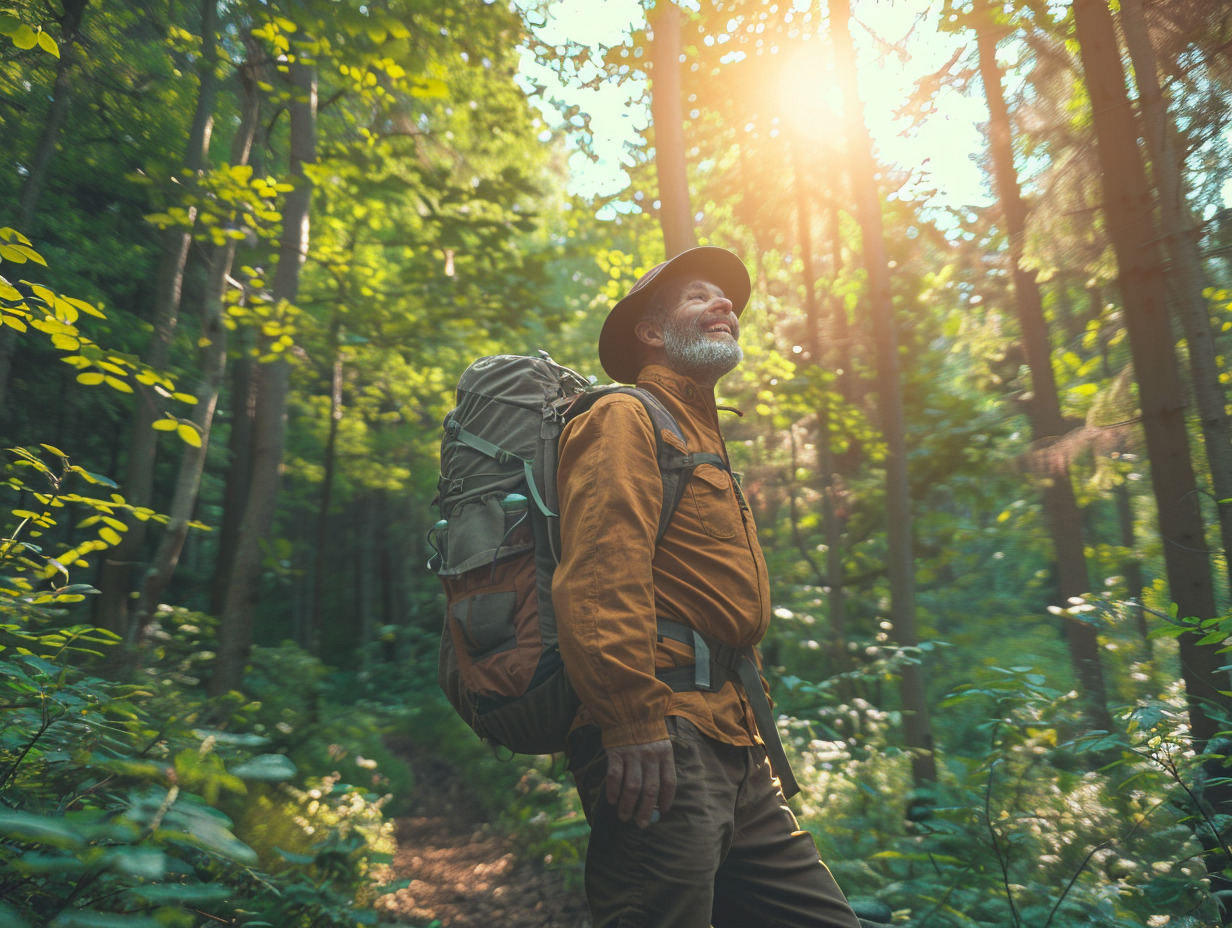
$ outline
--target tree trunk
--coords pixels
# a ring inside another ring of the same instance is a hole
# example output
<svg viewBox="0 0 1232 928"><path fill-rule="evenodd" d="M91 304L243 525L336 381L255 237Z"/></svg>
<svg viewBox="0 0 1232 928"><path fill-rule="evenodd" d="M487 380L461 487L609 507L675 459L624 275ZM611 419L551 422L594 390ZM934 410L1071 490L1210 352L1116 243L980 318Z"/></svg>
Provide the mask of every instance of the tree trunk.
<svg viewBox="0 0 1232 928"><path fill-rule="evenodd" d="M220 615L225 607L227 591L238 545L239 531L250 488L257 367L249 354L254 342L251 331L241 328L238 333L241 343L232 364L230 399L231 424L228 437L227 463L222 505L222 515L217 534L217 549L209 599L211 615ZM260 117L262 92L259 85L267 81L261 63L265 58L265 49L250 35L244 40L249 67L240 70L246 101L240 129L232 154L232 163L252 163L255 173L264 173L265 138Z"/></svg>
<svg viewBox="0 0 1232 928"><path fill-rule="evenodd" d="M230 400L231 420L228 440L226 478L223 493L221 523L218 530L217 549L210 600L210 614L220 616L226 605L227 594L238 547L240 527L250 490L258 366L247 354L241 354L233 362L230 380Z"/></svg>
<svg viewBox="0 0 1232 928"><path fill-rule="evenodd" d="M1177 132L1168 113L1158 81L1158 70L1140 0L1121 0L1121 23L1133 66L1145 136L1157 192L1162 230L1170 263L1170 276L1175 312L1185 334L1191 384L1202 427L1205 452L1210 472L1225 559L1225 567L1232 585L1232 420L1227 413L1227 397L1221 382L1217 350L1211 325L1209 304L1204 293L1206 281L1199 249L1198 233L1187 205L1182 175L1181 156L1176 147Z"/></svg>
<svg viewBox="0 0 1232 928"><path fill-rule="evenodd" d="M908 482L905 434L898 355L898 342L871 138L865 124L849 25L850 13L849 0L829 0L831 31L835 52L836 70L842 90L851 173L862 234L863 257L869 283L871 317L874 326L879 408L883 435L887 445L886 478L887 567L890 585L890 617L895 641L901 648L913 648L919 644L915 612L915 589L911 502ZM918 787L926 787L938 779L933 737L922 665L910 661L901 667L900 686L905 741L912 758L913 779Z"/></svg>
<svg viewBox="0 0 1232 928"><path fill-rule="evenodd" d="M836 506L836 476L832 443L830 410L834 386L824 386L816 409L816 428L817 466L821 484L822 525L827 549L825 570L821 572L826 598L832 661L836 673L844 674L851 669L846 637L846 599L844 587L842 529ZM799 141L793 133L790 143L792 195L796 204L797 236L801 253L805 316L807 325L806 342L809 360L820 372L835 368L836 352L823 342L821 310L817 299L812 237L812 214L807 186L802 175Z"/></svg>
<svg viewBox="0 0 1232 928"><path fill-rule="evenodd" d="M1193 622L1216 617L1212 574L1186 428L1184 398L1170 327L1167 284L1152 211L1152 199L1126 88L1112 16L1104 0L1075 0L1073 9L1084 76L1091 99L1108 230L1116 254L1125 320L1137 383L1169 588L1180 621ZM1220 722L1229 712L1228 677L1216 644L1202 645L1198 634L1184 633L1179 640L1181 671L1185 684L1190 725L1195 751L1202 753L1223 728ZM1197 834L1208 852L1204 858L1223 924L1232 923L1232 906L1227 901L1232 890L1228 861L1202 828ZM1218 816L1232 812L1232 796L1222 764L1212 763L1205 768L1210 779L1202 797Z"/></svg>
<svg viewBox="0 0 1232 928"><path fill-rule="evenodd" d="M151 614L158 604L177 567L188 533L188 524L196 507L202 475L212 433L213 418L225 374L227 337L225 323L224 298L237 247L236 241L212 249L208 273L200 306L201 336L207 340L199 355L201 378L196 394L198 400L190 418L201 436L200 448L185 444L169 513L169 521L142 588L134 628ZM260 111L260 93L251 63L239 68L243 91L240 127L232 145L231 164L247 164Z"/></svg>
<svg viewBox="0 0 1232 928"><path fill-rule="evenodd" d="M61 35L50 107L23 185L19 203L18 218L22 231L29 232L68 113L72 92L70 73L76 63L76 52L81 33L81 27L88 0L63 0L63 14L60 18Z"/></svg>
<svg viewBox="0 0 1232 928"><path fill-rule="evenodd" d="M336 461L337 434L342 415L342 396L343 366L340 340L340 324L336 316L331 326L331 342L334 348L331 389L330 418L324 453L324 469L316 528L316 549L314 561L312 594L309 602L306 635L308 650L319 655L322 642L322 621L326 589L326 574L329 564L337 556L330 542L330 513Z"/></svg>
<svg viewBox="0 0 1232 928"><path fill-rule="evenodd" d="M260 363L254 409L251 478L220 623L218 652L208 690L216 696L240 686L253 637L256 607L263 570L263 547L271 532L282 467L289 374L288 362L281 359ZM317 80L314 66L298 62L289 66L292 97L290 105L290 172L296 182L283 211L283 230L278 263L272 286L272 297L276 304L293 303L297 297L300 273L308 248L312 185L303 169L316 161Z"/></svg>
<svg viewBox="0 0 1232 928"><path fill-rule="evenodd" d="M381 621L383 625L392 625L396 623L398 614L395 581L394 558L391 552L391 534L389 530L392 515L387 490L379 489L374 491L377 495L377 504L380 515L376 525L376 538L378 565L379 600L381 607Z"/></svg>
<svg viewBox="0 0 1232 928"><path fill-rule="evenodd" d="M200 447L185 445L168 514L169 520L145 578L133 623L133 632L140 632L140 627L157 607L177 567L196 504L210 439L214 414L225 371L227 331L224 323L223 298L227 273L233 261L235 244L231 243L215 250L210 275L212 286L201 307L201 336L208 341L200 352L201 379L196 391L197 402L189 419L197 428L201 438Z"/></svg>
<svg viewBox="0 0 1232 928"><path fill-rule="evenodd" d="M1114 493L1119 529L1118 540L1120 546L1131 552L1121 566L1127 598L1131 601L1135 628L1139 634L1146 659L1151 659L1153 651L1145 611L1142 602L1145 583L1141 564L1134 552L1137 542L1135 531L1132 498L1127 484L1123 482L1116 486Z"/></svg>
<svg viewBox="0 0 1232 928"><path fill-rule="evenodd" d="M27 166L28 171L20 196L17 216L18 230L30 236L34 233L33 222L36 211L70 106L72 87L70 81L70 73L76 63L76 52L81 33L81 27L88 0L64 0L63 14L60 19L61 35L51 102L35 151ZM11 373L12 358L16 348L18 335L12 328L0 326L0 411L4 410Z"/></svg>
<svg viewBox="0 0 1232 928"><path fill-rule="evenodd" d="M1035 271L1027 267L1023 254L1028 212L1022 197L1014 162L1011 122L1002 87L1002 74L996 59L996 44L990 19L980 16L976 26L979 66L990 115L989 142L997 194L1008 241L1015 304L1020 323L1024 353L1031 373L1032 398L1027 407L1035 446L1041 447L1060 438L1068 430L1062 413L1052 364L1050 337ZM1075 497L1067 459L1049 461L1049 472L1044 475L1043 503L1050 530L1058 576L1057 605L1065 609L1072 599L1091 592L1084 545L1082 516ZM1109 711L1096 627L1067 613L1063 621L1073 673L1080 686L1088 722L1095 730L1114 731L1114 723Z"/></svg>
<svg viewBox="0 0 1232 928"><path fill-rule="evenodd" d="M157 371L167 368L170 345L178 325L184 276L191 242L195 207L188 207L189 228L164 231L155 294L153 333L142 360ZM132 568L141 566L148 523L126 514L122 518L128 527L120 542L107 553L99 583L100 593L94 608L98 624L128 638L130 595L134 587ZM202 54L198 61L199 89L185 160L186 170L195 176L207 163L210 132L217 93L217 41L218 17L217 0L206 0L202 5ZM154 469L158 434L151 426L163 415L163 399L150 387L139 384L124 485L127 502L139 506L152 505Z"/></svg>
<svg viewBox="0 0 1232 928"><path fill-rule="evenodd" d="M654 36L650 43L651 75L651 105L655 144L655 163L659 186L660 220L665 242L666 257L670 258L697 245L691 206L686 168L680 57L682 52L681 13L673 0L658 0L647 19Z"/></svg>
<svg viewBox="0 0 1232 928"><path fill-rule="evenodd" d="M1141 407L1169 586L1183 621L1210 619L1216 615L1211 573L1185 423L1185 399L1170 330L1164 269L1152 216L1152 200L1130 107L1111 15L1103 0L1076 0L1073 8L1086 84L1091 98L1108 228L1118 262L1119 282ZM1221 727L1207 705L1228 708L1229 700L1219 692L1229 685L1215 646L1198 646L1196 634L1184 634L1180 640L1182 670L1186 683L1192 732L1200 751Z"/></svg>
<svg viewBox="0 0 1232 928"><path fill-rule="evenodd" d="M377 571L375 543L376 523L380 516L375 507L376 496L369 492L360 501L361 519L359 530L360 536L356 545L357 561L357 578L356 599L359 616L359 664L362 671L371 671L373 652L372 646L376 630L377 588L376 581Z"/></svg>

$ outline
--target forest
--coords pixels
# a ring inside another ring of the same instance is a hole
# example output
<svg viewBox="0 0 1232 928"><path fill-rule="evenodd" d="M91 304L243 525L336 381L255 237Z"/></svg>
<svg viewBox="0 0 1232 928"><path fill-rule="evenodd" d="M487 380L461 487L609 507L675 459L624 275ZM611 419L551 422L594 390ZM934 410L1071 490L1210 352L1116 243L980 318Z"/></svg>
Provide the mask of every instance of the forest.
<svg viewBox="0 0 1232 928"><path fill-rule="evenodd" d="M492 752L453 713L436 684L444 595L429 566L442 422L459 375L476 357L543 352L601 384L595 342L607 310L649 267L700 243L738 253L753 278L739 369L719 383L720 402L743 411L724 426L770 569L775 621L761 649L781 732L803 793L790 803L863 920L912 928L1196 927L1232 924L1232 417L1232 7L1219 0L260 0L0 0L0 925L24 928L471 926L406 901L423 891L396 862L417 852L406 818L448 780L519 861L578 893L587 832L563 759ZM977 194L946 192L958 169L976 176ZM968 147L958 114L976 112Z"/></svg>

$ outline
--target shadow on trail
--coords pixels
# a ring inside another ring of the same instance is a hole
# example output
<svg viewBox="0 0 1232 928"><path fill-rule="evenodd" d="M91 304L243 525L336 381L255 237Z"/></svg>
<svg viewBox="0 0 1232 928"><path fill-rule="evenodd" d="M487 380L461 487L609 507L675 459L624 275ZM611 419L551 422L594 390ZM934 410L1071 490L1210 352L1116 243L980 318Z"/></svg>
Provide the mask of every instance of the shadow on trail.
<svg viewBox="0 0 1232 928"><path fill-rule="evenodd" d="M589 928L590 922L581 888L566 888L563 874L549 871L531 861L518 858L515 844L487 821L480 803L469 793L453 768L406 742L389 745L401 754L413 770L416 793L412 814L395 820L397 844L389 882L410 881L410 885L382 898L377 907L382 923L428 927L436 923L445 928Z"/></svg>

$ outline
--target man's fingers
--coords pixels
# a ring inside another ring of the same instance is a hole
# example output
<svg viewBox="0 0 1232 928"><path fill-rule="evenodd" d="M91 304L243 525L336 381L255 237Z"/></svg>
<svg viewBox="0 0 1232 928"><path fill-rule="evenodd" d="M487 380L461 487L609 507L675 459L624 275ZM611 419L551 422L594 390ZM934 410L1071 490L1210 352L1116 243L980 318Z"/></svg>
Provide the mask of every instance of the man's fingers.
<svg viewBox="0 0 1232 928"><path fill-rule="evenodd" d="M676 792L677 784L676 770L674 763L674 755L670 749L660 759L660 793L658 799L658 807L661 813L666 813L672 806Z"/></svg>
<svg viewBox="0 0 1232 928"><path fill-rule="evenodd" d="M643 765L643 782L637 799L634 821L641 828L645 828L650 824L653 814L657 807L660 793L660 770L656 758L647 758Z"/></svg>
<svg viewBox="0 0 1232 928"><path fill-rule="evenodd" d="M641 793L644 775L643 766L639 757L635 756L627 758L624 768L624 775L619 794L617 809L618 818L622 821L628 821L633 813L635 805Z"/></svg>
<svg viewBox="0 0 1232 928"><path fill-rule="evenodd" d="M607 801L610 805L615 805L620 797L622 783L624 775L625 761L623 753L611 749L608 753L608 763L605 784L605 793Z"/></svg>
<svg viewBox="0 0 1232 928"><path fill-rule="evenodd" d="M645 828L651 823L656 809L661 812L666 811L675 795L676 781L672 748L669 739L645 744L620 746L608 749L608 770L605 782L605 791L608 801L615 806L618 818L623 821L633 820L640 827Z"/></svg>

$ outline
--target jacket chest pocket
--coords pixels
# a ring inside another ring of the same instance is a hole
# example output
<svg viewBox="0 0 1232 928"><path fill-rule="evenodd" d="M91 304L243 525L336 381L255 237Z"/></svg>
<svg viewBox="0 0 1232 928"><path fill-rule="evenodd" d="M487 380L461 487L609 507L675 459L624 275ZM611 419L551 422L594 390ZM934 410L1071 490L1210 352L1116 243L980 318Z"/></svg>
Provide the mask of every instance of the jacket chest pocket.
<svg viewBox="0 0 1232 928"><path fill-rule="evenodd" d="M702 529L710 536L720 539L734 538L740 528L738 507L732 487L730 474L712 465L704 464L696 468L690 481L687 494L698 515Z"/></svg>

